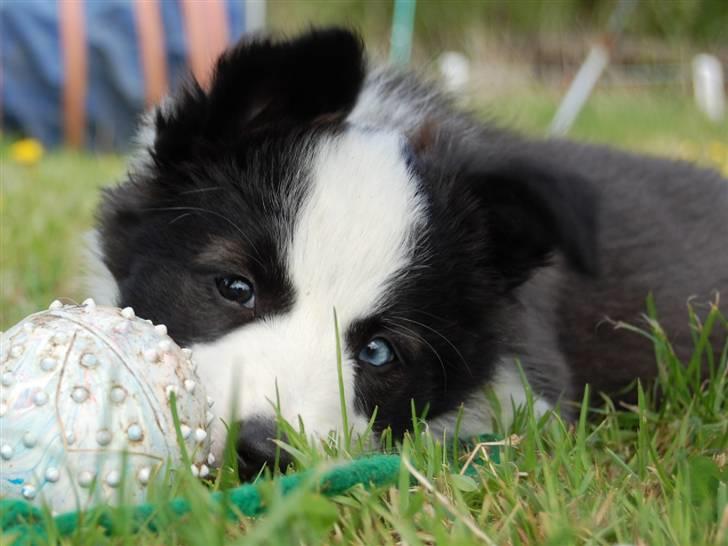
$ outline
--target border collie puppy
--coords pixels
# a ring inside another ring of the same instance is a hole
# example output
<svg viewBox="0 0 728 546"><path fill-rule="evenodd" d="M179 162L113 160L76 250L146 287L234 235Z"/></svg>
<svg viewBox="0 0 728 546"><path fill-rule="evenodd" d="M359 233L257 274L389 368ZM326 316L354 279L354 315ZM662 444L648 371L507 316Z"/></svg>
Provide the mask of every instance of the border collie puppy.
<svg viewBox="0 0 728 546"><path fill-rule="evenodd" d="M535 393L537 412L558 406L566 418L588 382L597 392L618 393L637 378L650 379L656 372L654 349L647 338L614 327L613 320L639 324L649 292L655 296L659 318L680 355L692 349L686 304L692 295L705 303L728 289L728 182L713 170L559 140L531 140L483 123L456 110L445 95L411 75L367 66L359 39L346 30L316 30L289 41L258 39L242 42L220 57L209 90L192 84L148 116L140 134L140 148L122 185L106 191L100 208L96 245L99 301L133 307L140 316L165 324L176 341L191 348L221 417L231 408L242 425L238 443L242 476L253 474L274 455L276 404L284 418L321 438L342 427L334 315L340 331L343 386L350 428L361 433L373 416L374 429L402 433L411 421L411 400L436 431L451 430L461 410L461 436L491 431L494 407L485 391L492 388L505 424L525 398L517 361ZM220 451L224 429L220 427L213 444Z"/></svg>

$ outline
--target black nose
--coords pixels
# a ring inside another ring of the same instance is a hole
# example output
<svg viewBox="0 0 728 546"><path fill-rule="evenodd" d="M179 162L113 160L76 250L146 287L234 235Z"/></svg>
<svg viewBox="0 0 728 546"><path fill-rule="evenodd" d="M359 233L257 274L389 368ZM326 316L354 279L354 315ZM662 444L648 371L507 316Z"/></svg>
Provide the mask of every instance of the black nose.
<svg viewBox="0 0 728 546"><path fill-rule="evenodd" d="M239 476L242 481L249 481L256 477L266 465L272 471L275 464L277 447L275 443L277 428L276 422L272 419L262 418L254 418L239 422L238 440L236 444ZM278 449L278 468L283 472L293 460L283 449Z"/></svg>

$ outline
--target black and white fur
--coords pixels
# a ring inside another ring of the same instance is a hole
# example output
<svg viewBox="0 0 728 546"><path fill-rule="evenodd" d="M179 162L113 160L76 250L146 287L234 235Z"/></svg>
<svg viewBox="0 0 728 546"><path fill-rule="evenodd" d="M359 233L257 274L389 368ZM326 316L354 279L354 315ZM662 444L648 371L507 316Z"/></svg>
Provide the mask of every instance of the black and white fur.
<svg viewBox="0 0 728 546"><path fill-rule="evenodd" d="M558 405L568 418L570 401L579 399L586 382L598 391L617 393L636 378L654 377L655 360L651 343L639 335L614 328L612 320L640 324L648 293L653 292L661 320L679 354L688 354L691 344L686 303L692 295L705 302L728 290L728 182L713 170L559 140L531 140L485 124L455 109L445 95L411 75L367 67L358 38L344 30L313 31L291 41L256 40L242 43L222 56L209 91L193 84L147 117L126 182L105 192L96 237L96 298L135 309L140 316L165 324L178 343L192 347L202 375L221 415L235 401L235 417L243 423L239 447L244 472L254 472L273 452L275 404L292 424L301 419L308 433L320 436L342 429L333 316L336 309L343 353L343 381L350 427L363 432L376 407L375 428L403 432L411 421L411 400L436 431L451 430L461 407L463 436L490 431L493 411L483 391L492 386L506 424L525 397L516 362L518 358L536 395L538 412ZM226 276L244 276L255 288L255 304L251 308L221 297L218 280ZM389 341L397 357L378 368L357 358L362 348L375 337Z"/></svg>

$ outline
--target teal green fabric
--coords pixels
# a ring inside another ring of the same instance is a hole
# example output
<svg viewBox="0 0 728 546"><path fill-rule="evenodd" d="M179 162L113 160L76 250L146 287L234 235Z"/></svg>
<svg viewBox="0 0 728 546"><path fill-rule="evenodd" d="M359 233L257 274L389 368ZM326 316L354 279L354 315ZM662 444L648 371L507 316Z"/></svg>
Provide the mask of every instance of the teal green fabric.
<svg viewBox="0 0 728 546"><path fill-rule="evenodd" d="M319 479L310 471L283 476L276 482L282 493L286 494L313 479L321 493L327 496L341 495L356 485L367 487L377 487L397 484L399 476L401 456L382 454L355 460L349 463L339 465L323 473ZM4 499L0 501L0 522L3 533L13 534L17 533L10 545L15 546L33 546L47 543L48 521L41 510L22 500ZM148 503L127 507L131 512L132 530L136 532L144 528L155 532L163 528L168 523L183 516L190 511L190 504L184 499L174 499L164 507ZM228 517L235 518L240 515L255 516L263 512L264 508L258 484L246 484L226 491L210 493L213 501L228 508ZM62 538L72 535L84 519L93 519L111 536L118 530L111 512L119 508L100 507L84 512L70 512L53 517L57 534ZM490 450L491 461L500 462L500 451L496 446ZM484 437L482 441L493 441L494 437ZM472 465L468 470L475 473Z"/></svg>

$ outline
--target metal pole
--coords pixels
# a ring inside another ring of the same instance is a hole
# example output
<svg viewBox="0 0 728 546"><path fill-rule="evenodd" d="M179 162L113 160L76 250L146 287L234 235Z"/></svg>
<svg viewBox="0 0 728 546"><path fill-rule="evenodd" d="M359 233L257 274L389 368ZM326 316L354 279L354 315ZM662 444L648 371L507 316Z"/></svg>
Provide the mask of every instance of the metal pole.
<svg viewBox="0 0 728 546"><path fill-rule="evenodd" d="M618 39L623 29L627 19L637 4L638 0L620 0L610 18L607 27L607 32L600 42L592 47L586 59L580 68L570 86L555 115L549 128L549 134L562 136L568 133L576 118L591 94L604 70L608 66L611 54L615 50Z"/></svg>
<svg viewBox="0 0 728 546"><path fill-rule="evenodd" d="M244 2L245 24L246 32L257 32L265 29L266 23L266 0L243 0Z"/></svg>
<svg viewBox="0 0 728 546"><path fill-rule="evenodd" d="M416 0L395 0L394 7L390 49L390 61L392 64L407 65L410 59L412 43Z"/></svg>

